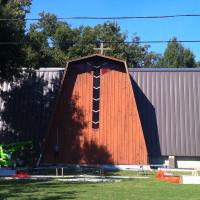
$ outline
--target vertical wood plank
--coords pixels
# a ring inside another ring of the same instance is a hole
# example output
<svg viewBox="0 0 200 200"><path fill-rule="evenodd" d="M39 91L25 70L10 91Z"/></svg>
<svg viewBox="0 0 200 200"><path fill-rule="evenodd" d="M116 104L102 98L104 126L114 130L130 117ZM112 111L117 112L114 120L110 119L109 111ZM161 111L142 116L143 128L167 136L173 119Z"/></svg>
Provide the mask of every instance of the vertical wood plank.
<svg viewBox="0 0 200 200"><path fill-rule="evenodd" d="M113 69L110 72L106 73L101 77L100 100L100 128L96 133L92 129L92 93L93 81L92 76L88 73L81 73L77 75L74 87L72 93L74 95L78 95L77 106L83 110L85 119L87 126L82 130L83 137L80 137L80 146L84 137L84 142L85 141L94 141L98 147L105 146L109 154L112 156L113 164L146 164L146 159L147 153L141 124L138 113L132 86L126 70L127 73ZM65 157L64 161L73 160L75 155L71 155L72 157L65 155L71 148L68 142L71 139L70 132L62 136L62 145L65 149L62 153L62 157ZM66 109L62 108L67 104L60 100L60 104L56 107L60 110L56 114L54 118L58 121L65 116ZM51 137L53 137L53 133L55 133L56 125L52 126ZM62 98L67 95L61 92L60 95L62 100ZM66 125L69 129L70 124L66 121ZM67 92L67 85L66 88L61 88ZM47 159L53 160L50 155Z"/></svg>

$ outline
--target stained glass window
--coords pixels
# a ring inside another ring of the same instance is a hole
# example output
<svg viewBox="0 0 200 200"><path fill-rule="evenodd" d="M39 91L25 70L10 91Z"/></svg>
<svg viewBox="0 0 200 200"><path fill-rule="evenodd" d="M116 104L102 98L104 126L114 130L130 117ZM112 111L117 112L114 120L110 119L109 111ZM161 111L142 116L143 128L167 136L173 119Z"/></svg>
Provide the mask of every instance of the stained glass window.
<svg viewBox="0 0 200 200"><path fill-rule="evenodd" d="M100 66L98 67L94 67L93 76L93 101L92 118L92 128L94 129L98 129L99 127L99 115L100 109L99 111L100 103Z"/></svg>
<svg viewBox="0 0 200 200"><path fill-rule="evenodd" d="M92 127L93 129L97 129L99 128L99 124L100 104L100 79L101 73L102 75L110 70L108 67L104 67L103 68L104 64L101 66L93 66L93 96L92 113ZM92 66L91 63L90 66Z"/></svg>

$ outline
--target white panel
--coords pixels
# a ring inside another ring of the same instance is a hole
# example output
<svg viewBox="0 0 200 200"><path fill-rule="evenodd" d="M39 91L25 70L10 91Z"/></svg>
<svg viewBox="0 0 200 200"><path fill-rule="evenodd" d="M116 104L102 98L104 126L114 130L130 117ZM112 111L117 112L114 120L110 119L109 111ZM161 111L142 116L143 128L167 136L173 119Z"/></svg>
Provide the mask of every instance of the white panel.
<svg viewBox="0 0 200 200"><path fill-rule="evenodd" d="M200 176L191 176L183 175L182 178L182 183L185 184L200 184Z"/></svg>

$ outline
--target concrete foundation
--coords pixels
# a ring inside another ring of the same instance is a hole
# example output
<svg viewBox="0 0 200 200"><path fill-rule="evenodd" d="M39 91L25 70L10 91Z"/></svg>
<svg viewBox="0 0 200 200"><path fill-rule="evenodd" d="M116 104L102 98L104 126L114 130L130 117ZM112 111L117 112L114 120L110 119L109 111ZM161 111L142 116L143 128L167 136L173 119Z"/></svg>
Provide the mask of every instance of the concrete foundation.
<svg viewBox="0 0 200 200"><path fill-rule="evenodd" d="M176 156L178 157L172 156L174 157L168 156L170 157L164 156L162 157L152 157L149 159L150 163L150 165L164 165L170 168L181 168L196 169L200 169L200 157L184 157Z"/></svg>

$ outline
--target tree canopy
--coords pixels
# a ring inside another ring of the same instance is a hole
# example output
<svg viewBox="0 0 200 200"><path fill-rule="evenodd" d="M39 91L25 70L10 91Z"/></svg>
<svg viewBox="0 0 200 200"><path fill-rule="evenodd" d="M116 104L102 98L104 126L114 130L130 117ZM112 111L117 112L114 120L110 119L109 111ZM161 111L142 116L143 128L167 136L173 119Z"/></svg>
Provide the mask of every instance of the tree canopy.
<svg viewBox="0 0 200 200"><path fill-rule="evenodd" d="M184 47L181 43L177 42L177 40L175 36L168 44L167 48L166 48L163 56L158 64L159 67L174 68L188 68L197 67L197 65L195 61L195 57L193 53L192 53L190 49L184 48Z"/></svg>
<svg viewBox="0 0 200 200"><path fill-rule="evenodd" d="M25 21L23 20L28 12L30 11L30 8L31 0L25 0L21 1L15 0L0 0L0 18L5 19L14 18L21 19L16 21L12 20L8 21L1 21L0 24L0 41L3 42L15 42L24 41L25 37ZM0 80L1 82L5 80L12 80L13 76L18 77L20 76L22 67L24 66L24 58L26 55L23 45L8 45L4 44L6 45L1 45L0 52Z"/></svg>
<svg viewBox="0 0 200 200"><path fill-rule="evenodd" d="M137 35L133 36L134 44L126 44L127 34L120 31L120 27L118 24L111 22L105 22L104 24L100 24L93 27L87 26L82 26L77 28L73 28L66 22L58 21L55 15L48 13L40 13L41 20L37 23L30 26L30 29L27 35L27 40L32 43L27 48L28 55L27 59L27 63L33 67L41 66L46 67L65 66L66 60L79 57L84 56L95 53L97 53L95 49L100 43L100 41L104 41L105 47L109 47L112 49L108 51L107 50L106 55L114 56L121 59L125 59L128 61L129 67L151 67L158 59L158 54L149 51L149 45L141 46L139 43L140 39Z"/></svg>
<svg viewBox="0 0 200 200"><path fill-rule="evenodd" d="M19 20L0 21L0 42L12 42L13 45L7 44L1 45L0 52L0 82L5 80L10 81L21 76L22 74L22 69L36 69L40 67L64 67L67 60L91 54L98 53L94 48L99 46L100 42L104 42L104 47L111 47L105 54L121 59L127 60L129 67L173 67L177 68L182 67L196 67L200 64L195 62L195 57L191 50L186 48L174 38L168 44L163 56L151 51L149 45L140 45L140 38L136 33L132 37L132 43L127 43L127 32L122 32L119 25L113 22L106 22L93 27L89 26L81 26L77 28L72 28L67 22L59 21L55 15L43 12L39 14L41 19L27 27L24 19L30 10L31 0L25 0L21 1L15 0L0 0L0 18L15 18ZM28 28L27 32L25 28Z"/></svg>

